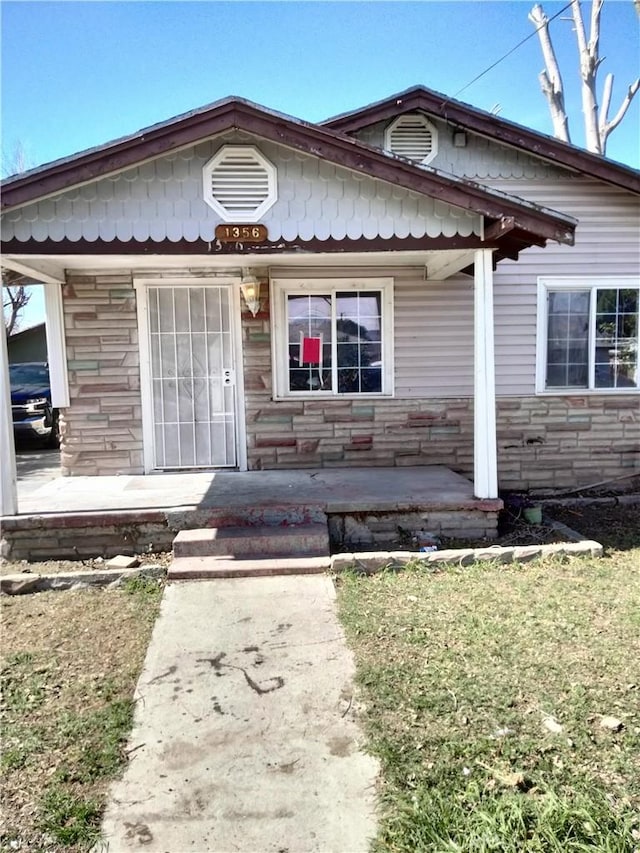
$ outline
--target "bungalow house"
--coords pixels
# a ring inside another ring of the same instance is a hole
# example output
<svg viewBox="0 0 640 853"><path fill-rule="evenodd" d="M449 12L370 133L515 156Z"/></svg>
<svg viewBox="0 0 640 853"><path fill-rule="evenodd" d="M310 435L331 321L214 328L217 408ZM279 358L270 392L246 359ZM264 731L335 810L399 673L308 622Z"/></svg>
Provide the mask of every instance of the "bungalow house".
<svg viewBox="0 0 640 853"><path fill-rule="evenodd" d="M640 371L637 363L640 292L640 173L418 86L317 125L232 97L4 181L2 201L3 265L45 285L52 385L61 414L61 471L67 475L139 474L175 470L444 465L473 480L477 498L495 498L499 488L570 487L640 471Z"/></svg>

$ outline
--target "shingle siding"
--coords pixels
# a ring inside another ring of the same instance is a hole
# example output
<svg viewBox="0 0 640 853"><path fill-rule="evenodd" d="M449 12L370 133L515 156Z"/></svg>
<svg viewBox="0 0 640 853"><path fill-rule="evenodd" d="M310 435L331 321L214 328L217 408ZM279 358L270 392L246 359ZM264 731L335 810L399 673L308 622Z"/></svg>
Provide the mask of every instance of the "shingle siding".
<svg viewBox="0 0 640 853"><path fill-rule="evenodd" d="M6 213L2 221L2 239L69 240L130 240L211 241L215 252L215 228L223 219L204 201L202 169L221 146L231 142L256 146L277 168L278 201L259 220L268 228L269 240L311 240L407 237L470 236L481 232L480 217L390 183L365 177L333 164L239 132L227 134L91 183Z"/></svg>

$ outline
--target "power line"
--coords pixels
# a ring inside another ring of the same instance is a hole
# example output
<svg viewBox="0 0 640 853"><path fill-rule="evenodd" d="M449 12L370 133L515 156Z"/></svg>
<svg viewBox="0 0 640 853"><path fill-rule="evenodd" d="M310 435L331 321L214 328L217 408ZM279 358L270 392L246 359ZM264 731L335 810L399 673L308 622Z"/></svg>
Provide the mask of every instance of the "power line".
<svg viewBox="0 0 640 853"><path fill-rule="evenodd" d="M536 34L546 25L543 24L523 39L511 49L474 78L444 102L443 107L450 100L454 99L478 80L494 68ZM569 2L546 22L548 24L568 9L573 3Z"/></svg>

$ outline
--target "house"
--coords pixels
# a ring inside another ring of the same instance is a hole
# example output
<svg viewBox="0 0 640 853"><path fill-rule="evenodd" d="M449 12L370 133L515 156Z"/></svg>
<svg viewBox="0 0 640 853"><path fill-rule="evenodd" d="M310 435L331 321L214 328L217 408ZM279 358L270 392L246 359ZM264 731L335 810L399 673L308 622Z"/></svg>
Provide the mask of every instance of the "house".
<svg viewBox="0 0 640 853"><path fill-rule="evenodd" d="M42 362L47 362L47 347L45 323L43 321L27 328L21 329L11 334L7 340L9 363Z"/></svg>
<svg viewBox="0 0 640 853"><path fill-rule="evenodd" d="M53 392L61 412L63 474L138 474L172 470L445 465L473 480L476 497L495 498L499 489L574 487L640 470L640 373L638 364L640 173L418 86L320 124L308 123L233 97L4 181L2 204L3 265L45 283Z"/></svg>

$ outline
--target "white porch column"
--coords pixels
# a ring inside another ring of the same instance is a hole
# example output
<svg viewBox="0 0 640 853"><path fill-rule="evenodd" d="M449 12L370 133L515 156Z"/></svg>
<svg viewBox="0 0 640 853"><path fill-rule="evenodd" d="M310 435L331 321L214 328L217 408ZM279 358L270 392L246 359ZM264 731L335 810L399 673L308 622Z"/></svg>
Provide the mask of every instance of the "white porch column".
<svg viewBox="0 0 640 853"><path fill-rule="evenodd" d="M474 495L479 498L498 498L495 381L494 336L492 249L482 249L474 252Z"/></svg>
<svg viewBox="0 0 640 853"><path fill-rule="evenodd" d="M13 427L8 360L7 338L3 327L0 331L0 515L16 515L18 510L16 466Z"/></svg>

